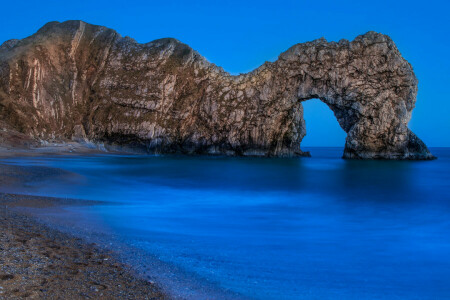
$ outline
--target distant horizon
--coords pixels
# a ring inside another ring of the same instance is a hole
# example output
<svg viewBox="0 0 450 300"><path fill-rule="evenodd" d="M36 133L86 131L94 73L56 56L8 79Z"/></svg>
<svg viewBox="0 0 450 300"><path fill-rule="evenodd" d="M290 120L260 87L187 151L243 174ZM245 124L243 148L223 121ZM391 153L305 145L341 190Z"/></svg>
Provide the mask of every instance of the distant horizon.
<svg viewBox="0 0 450 300"><path fill-rule="evenodd" d="M450 4L443 1L430 1L425 5L418 1L401 1L394 3L380 1L375 5L348 1L320 3L288 1L275 5L269 1L240 3L236 1L219 4L204 1L160 3L133 1L124 8L119 1L97 1L93 3L82 1L74 7L53 0L36 3L29 1L5 3L4 8L10 11L20 11L21 14L7 14L1 21L0 43L10 39L21 39L31 35L50 21L80 20L114 29L123 36L129 36L142 44L159 38L173 37L190 46L210 61L232 74L246 73L257 68L266 61L274 61L283 52L295 44L324 37L329 41L350 40L369 31L374 31L389 35L394 41L402 54L412 65L419 81L418 97L409 127L430 147L450 147L450 123L448 116L450 112L450 102L446 101L447 91L450 81L447 72L450 68L450 62L445 57L450 41L441 37L449 36L450 26L445 20ZM339 147L345 143L345 134L329 109L318 101L312 100L304 103L307 135L301 146L322 146ZM322 19L327 22L318 22L318 11Z"/></svg>

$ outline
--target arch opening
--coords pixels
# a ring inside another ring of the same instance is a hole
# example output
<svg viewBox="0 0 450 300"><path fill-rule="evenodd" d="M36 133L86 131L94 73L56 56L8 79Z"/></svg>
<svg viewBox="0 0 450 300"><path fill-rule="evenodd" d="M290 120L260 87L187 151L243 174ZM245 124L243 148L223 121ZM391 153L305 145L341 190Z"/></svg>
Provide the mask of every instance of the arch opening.
<svg viewBox="0 0 450 300"><path fill-rule="evenodd" d="M337 154L335 155L341 157L344 150L347 134L340 125L332 109L328 105L318 98L313 98L302 101L303 111L303 117L305 121L305 128L306 134L301 142L301 148L306 151L310 151L312 156L314 156L314 152L319 150L319 148L335 148L336 151L332 152Z"/></svg>

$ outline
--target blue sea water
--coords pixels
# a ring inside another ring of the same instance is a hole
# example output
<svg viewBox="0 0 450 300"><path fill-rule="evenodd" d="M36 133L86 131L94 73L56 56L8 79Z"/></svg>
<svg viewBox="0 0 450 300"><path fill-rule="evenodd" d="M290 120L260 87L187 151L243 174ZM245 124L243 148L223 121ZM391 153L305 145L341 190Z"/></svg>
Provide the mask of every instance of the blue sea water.
<svg viewBox="0 0 450 300"><path fill-rule="evenodd" d="M281 159L171 156L123 156L119 155L34 157L2 159L0 163L59 168L73 175L36 179L28 183L13 192L101 201L106 203L87 206L69 206L51 213L53 219L79 232L96 232L115 237L115 241L136 249L139 259L130 259L140 271L146 271L146 255L171 266L172 273L164 278L169 281L179 276L192 276L233 298L280 299L450 299L450 148L434 148L430 151L440 159L432 161L358 161L341 159L342 148L310 148L312 158ZM190 287L180 282L173 293L182 297L193 298L206 297L190 293ZM123 250L124 257L135 255ZM211 292L209 298L221 297Z"/></svg>

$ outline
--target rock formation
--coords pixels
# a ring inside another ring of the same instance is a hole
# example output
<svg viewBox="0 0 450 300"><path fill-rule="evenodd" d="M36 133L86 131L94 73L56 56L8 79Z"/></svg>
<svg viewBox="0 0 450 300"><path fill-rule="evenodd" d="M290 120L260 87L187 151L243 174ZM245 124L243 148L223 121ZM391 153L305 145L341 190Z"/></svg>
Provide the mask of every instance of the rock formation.
<svg viewBox="0 0 450 300"><path fill-rule="evenodd" d="M347 134L344 158L425 159L433 158L424 143L407 128L416 99L417 81L411 66L401 55L393 42L388 36L373 32L359 36L352 41L327 42L324 38L310 42L295 45L280 55L278 61L266 63L250 73L233 76L208 61L188 46L174 39L167 38L141 44L128 37L122 37L114 30L77 21L50 22L33 35L22 40L10 40L0 46L0 122L12 130L40 141L62 141L73 140L92 143L103 143L108 147L124 147L144 150L150 153L176 153L274 156L304 155L299 146L306 133L302 102L314 98L320 99L333 111L340 125Z"/></svg>

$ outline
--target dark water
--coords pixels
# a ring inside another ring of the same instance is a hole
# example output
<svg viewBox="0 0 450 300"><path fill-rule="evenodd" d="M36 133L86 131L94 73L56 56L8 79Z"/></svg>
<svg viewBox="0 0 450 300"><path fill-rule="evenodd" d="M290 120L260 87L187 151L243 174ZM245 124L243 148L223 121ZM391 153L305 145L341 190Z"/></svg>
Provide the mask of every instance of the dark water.
<svg viewBox="0 0 450 300"><path fill-rule="evenodd" d="M76 174L29 183L17 192L84 199L113 201L109 204L66 208L58 213L77 230L109 233L143 253L166 262L181 272L205 279L218 288L238 293L243 297L272 299L450 299L450 148L436 148L431 151L440 159L433 161L350 161L340 159L342 148L312 148L312 158L290 159L115 156L18 158L2 161L15 164L57 167ZM181 288L176 293L190 295ZM137 261L137 268L146 268Z"/></svg>

